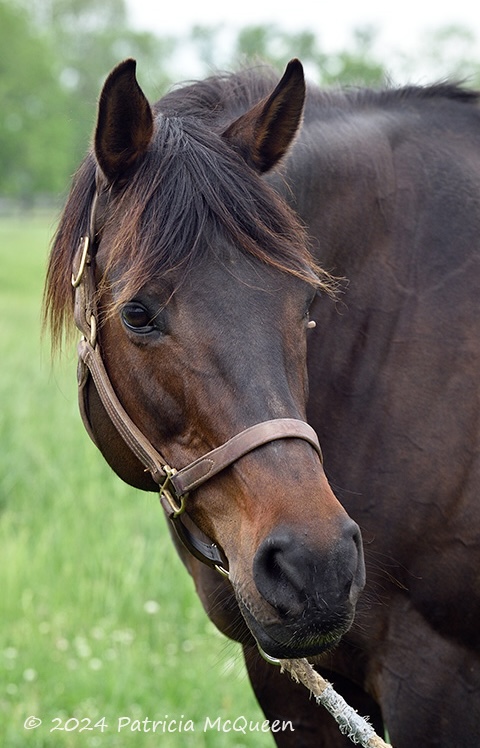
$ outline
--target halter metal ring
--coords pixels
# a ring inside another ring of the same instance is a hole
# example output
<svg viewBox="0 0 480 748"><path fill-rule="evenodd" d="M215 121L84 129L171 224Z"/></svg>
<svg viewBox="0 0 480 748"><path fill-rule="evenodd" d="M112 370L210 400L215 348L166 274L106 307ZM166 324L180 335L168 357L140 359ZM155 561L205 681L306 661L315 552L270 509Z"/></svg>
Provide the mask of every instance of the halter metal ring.
<svg viewBox="0 0 480 748"><path fill-rule="evenodd" d="M77 288L80 284L84 271L87 260L90 241L87 233L81 240L83 243L83 247L80 262L79 268L76 276L72 273L71 281L73 288Z"/></svg>
<svg viewBox="0 0 480 748"><path fill-rule="evenodd" d="M176 518L183 514L186 508L186 500L188 496L187 492L179 497L180 501L179 505L175 499L177 498L171 480L172 476L176 474L176 470L167 465L164 465L163 469L167 476L163 484L161 485L159 490L160 494L160 498L165 498L171 510L171 517Z"/></svg>

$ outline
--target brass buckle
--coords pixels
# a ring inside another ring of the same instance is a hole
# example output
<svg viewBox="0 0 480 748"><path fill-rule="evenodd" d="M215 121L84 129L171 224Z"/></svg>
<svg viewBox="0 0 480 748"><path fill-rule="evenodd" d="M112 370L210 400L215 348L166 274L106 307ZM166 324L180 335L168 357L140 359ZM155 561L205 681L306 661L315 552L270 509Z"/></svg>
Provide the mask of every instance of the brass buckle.
<svg viewBox="0 0 480 748"><path fill-rule="evenodd" d="M94 348L96 347L97 335L97 323L96 318L92 313L90 320L90 345Z"/></svg>
<svg viewBox="0 0 480 748"><path fill-rule="evenodd" d="M80 284L84 271L87 261L90 240L88 235L82 237L81 242L83 242L83 248L82 250L79 268L76 276L72 273L71 281L73 288L77 288Z"/></svg>
<svg viewBox="0 0 480 748"><path fill-rule="evenodd" d="M217 572L223 577L229 580L230 578L230 574L228 570L223 566L215 563L214 567Z"/></svg>
<svg viewBox="0 0 480 748"><path fill-rule="evenodd" d="M186 493L180 497L180 504L177 504L175 490L171 480L171 478L178 472L174 469L167 465L163 465L163 469L167 476L165 481L160 487L160 499L164 498L172 511L171 515L173 519L176 518L183 514L186 508L186 501L188 494Z"/></svg>

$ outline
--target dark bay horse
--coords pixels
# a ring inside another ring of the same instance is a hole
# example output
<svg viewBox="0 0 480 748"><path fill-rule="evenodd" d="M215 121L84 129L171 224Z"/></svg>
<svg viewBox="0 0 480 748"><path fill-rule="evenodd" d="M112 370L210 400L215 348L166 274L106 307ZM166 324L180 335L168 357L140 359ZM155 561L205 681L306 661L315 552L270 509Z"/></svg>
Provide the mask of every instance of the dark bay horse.
<svg viewBox="0 0 480 748"><path fill-rule="evenodd" d="M252 685L268 720L291 720L295 730L274 733L278 746L346 748L350 744L323 710L310 701L307 692L262 658L260 650L279 658L308 656L355 708L370 716L378 733L386 725L395 748L478 747L480 739L480 406L480 112L477 94L452 85L380 91L323 92L305 87L301 63L292 60L279 84L263 69L216 77L172 91L151 108L135 79L135 63L129 59L111 73L102 91L93 147L76 176L52 250L46 289L46 314L57 342L74 318L81 331L79 377L81 409L86 427L107 461L122 479L146 491L160 490L174 540L209 616L224 633L242 643ZM335 301L333 277L345 279Z"/></svg>

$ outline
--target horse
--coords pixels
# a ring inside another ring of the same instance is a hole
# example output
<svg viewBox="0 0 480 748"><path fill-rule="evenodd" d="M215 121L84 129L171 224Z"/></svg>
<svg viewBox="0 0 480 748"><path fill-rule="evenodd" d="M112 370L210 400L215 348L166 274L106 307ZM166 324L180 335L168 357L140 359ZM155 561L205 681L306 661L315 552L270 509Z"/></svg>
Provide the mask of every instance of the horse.
<svg viewBox="0 0 480 748"><path fill-rule="evenodd" d="M307 691L270 664L273 659L306 657L380 733L386 726L394 748L477 747L480 727L480 451L479 447L480 295L480 95L452 82L420 87L323 91L305 83L301 62L292 59L280 80L270 69L258 67L179 86L151 106L137 81L135 60L125 60L110 73L101 92L93 144L76 175L52 246L45 293L45 316L57 346L75 323L82 333L79 349L79 400L85 426L104 457L121 479L145 491L159 491L173 540L209 617L222 633L241 643L251 685L268 721L292 722L293 730L271 732L280 748L345 748L350 743L328 714L311 702Z"/></svg>

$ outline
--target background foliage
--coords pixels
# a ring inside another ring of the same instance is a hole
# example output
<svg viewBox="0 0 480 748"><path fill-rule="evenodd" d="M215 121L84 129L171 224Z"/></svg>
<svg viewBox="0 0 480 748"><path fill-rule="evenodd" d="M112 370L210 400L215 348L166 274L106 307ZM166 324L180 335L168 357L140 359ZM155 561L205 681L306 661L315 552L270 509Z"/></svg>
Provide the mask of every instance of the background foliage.
<svg viewBox="0 0 480 748"><path fill-rule="evenodd" d="M203 76L214 68L230 69L242 62L258 57L282 69L290 57L297 56L305 63L310 79L322 85L343 84L379 85L385 82L392 62L378 59L374 51L375 29L357 29L347 49L327 56L312 32L290 33L276 26L246 27L234 36L224 26L194 28L183 38L160 37L152 33L130 30L125 0L37 0L0 0L0 195L21 198L27 205L34 194L62 194L88 145L99 89L107 73L120 60L128 56L137 57L142 85L152 99L158 98L169 85L185 75ZM432 33L416 56L406 59L398 55L394 65L414 78L416 66L421 58L423 67L430 61L434 77L440 69L452 76L468 77L473 84L480 83L480 59L475 37L467 28L449 27ZM184 58L195 60L195 70L185 71Z"/></svg>
<svg viewBox="0 0 480 748"><path fill-rule="evenodd" d="M51 368L47 341L41 346L39 321L46 250L54 226L49 218L0 217L0 314L4 322L0 327L0 727L1 748L152 748L162 745L172 748L270 748L274 745L269 734L203 731L206 718L230 720L242 715L255 722L264 720L248 683L240 647L222 636L208 620L194 591L193 583L175 552L157 496L131 489L115 477L86 435L78 415L74 346L65 360ZM157 733L138 731L117 732L119 717L141 720L181 719L194 721L196 732ZM43 721L36 729L27 730L23 725L30 715ZM88 718L93 725L104 717L106 727L80 731Z"/></svg>

